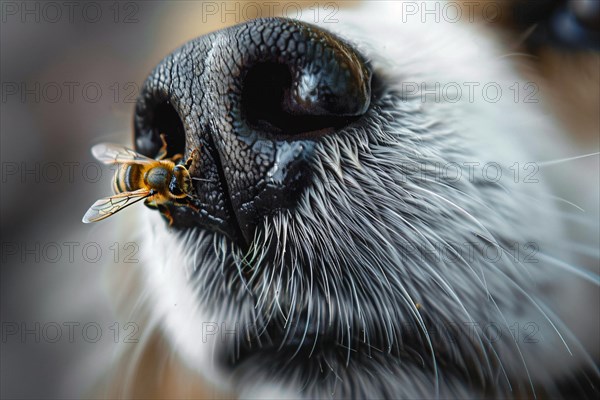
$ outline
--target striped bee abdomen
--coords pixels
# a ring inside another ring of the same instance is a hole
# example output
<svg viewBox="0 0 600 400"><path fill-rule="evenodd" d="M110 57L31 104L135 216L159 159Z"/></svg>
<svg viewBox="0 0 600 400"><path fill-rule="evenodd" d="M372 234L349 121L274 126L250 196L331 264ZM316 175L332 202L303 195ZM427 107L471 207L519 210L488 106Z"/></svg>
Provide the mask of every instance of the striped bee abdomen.
<svg viewBox="0 0 600 400"><path fill-rule="evenodd" d="M140 185L143 181L143 172L139 165L135 164L122 164L115 175L113 186L115 193L119 193L133 191L137 190L143 187Z"/></svg>

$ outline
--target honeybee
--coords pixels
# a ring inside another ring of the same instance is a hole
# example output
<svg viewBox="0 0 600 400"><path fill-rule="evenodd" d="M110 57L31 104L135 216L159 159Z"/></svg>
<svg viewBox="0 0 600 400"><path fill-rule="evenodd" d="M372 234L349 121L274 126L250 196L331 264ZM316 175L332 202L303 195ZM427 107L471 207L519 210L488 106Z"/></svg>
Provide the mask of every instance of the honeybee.
<svg viewBox="0 0 600 400"><path fill-rule="evenodd" d="M170 204L190 206L188 200L191 200L192 179L188 170L197 154L197 150L193 151L191 157L183 164L179 164L183 156L178 154L171 158L166 158L167 152L167 147L164 135L161 134L162 146L155 160L122 146L108 143L103 143L93 146L91 150L96 159L106 164L119 165L113 182L114 195L97 200L87 211L83 217L82 222L87 223L96 222L109 217L129 206L145 199L145 206L159 210L172 224L173 220L165 205Z"/></svg>

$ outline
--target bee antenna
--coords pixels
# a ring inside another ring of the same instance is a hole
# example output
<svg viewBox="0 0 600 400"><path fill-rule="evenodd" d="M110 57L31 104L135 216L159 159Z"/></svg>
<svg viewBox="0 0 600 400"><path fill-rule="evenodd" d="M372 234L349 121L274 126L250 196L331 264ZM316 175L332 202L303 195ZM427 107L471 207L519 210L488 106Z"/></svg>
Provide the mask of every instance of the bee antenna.
<svg viewBox="0 0 600 400"><path fill-rule="evenodd" d="M213 182L216 180L210 179L204 179L195 177L191 177L192 180L200 181L205 182Z"/></svg>

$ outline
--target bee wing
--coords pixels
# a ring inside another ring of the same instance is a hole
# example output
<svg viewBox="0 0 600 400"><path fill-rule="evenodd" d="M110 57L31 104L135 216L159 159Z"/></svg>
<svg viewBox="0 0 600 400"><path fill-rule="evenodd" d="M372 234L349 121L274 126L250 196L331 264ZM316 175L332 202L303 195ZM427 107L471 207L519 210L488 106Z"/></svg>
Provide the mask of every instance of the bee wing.
<svg viewBox="0 0 600 400"><path fill-rule="evenodd" d="M92 147L91 152L96 159L106 164L134 163L141 164L146 164L155 163L156 161L123 146L109 143L101 143Z"/></svg>
<svg viewBox="0 0 600 400"><path fill-rule="evenodd" d="M146 198L153 194L149 189L140 189L132 192L125 192L117 194L113 196L103 198L96 201L87 211L82 220L83 223L97 222L110 216L121 210Z"/></svg>

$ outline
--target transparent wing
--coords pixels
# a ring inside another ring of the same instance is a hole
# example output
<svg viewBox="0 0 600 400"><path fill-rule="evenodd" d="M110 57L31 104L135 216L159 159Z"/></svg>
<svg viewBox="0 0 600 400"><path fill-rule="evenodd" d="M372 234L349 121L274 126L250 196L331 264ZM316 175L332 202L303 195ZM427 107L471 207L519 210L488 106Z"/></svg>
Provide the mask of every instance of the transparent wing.
<svg viewBox="0 0 600 400"><path fill-rule="evenodd" d="M156 160L149 158L123 146L109 143L101 143L92 147L91 151L93 155L97 160L107 164L133 163L144 164L156 163Z"/></svg>
<svg viewBox="0 0 600 400"><path fill-rule="evenodd" d="M151 191L147 189L141 189L131 192L125 192L112 196L97 200L87 211L82 220L83 223L88 223L100 221L131 205L136 203L152 195Z"/></svg>

